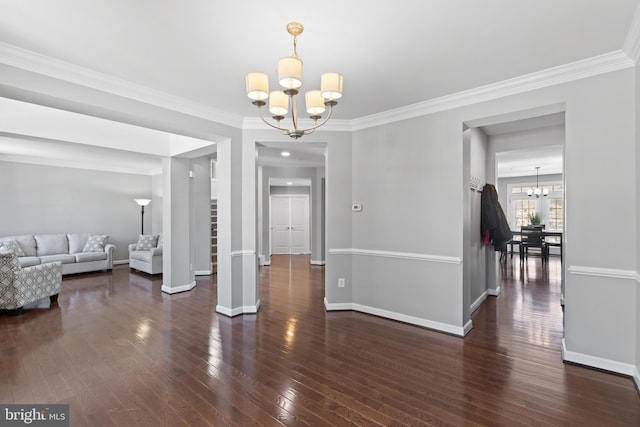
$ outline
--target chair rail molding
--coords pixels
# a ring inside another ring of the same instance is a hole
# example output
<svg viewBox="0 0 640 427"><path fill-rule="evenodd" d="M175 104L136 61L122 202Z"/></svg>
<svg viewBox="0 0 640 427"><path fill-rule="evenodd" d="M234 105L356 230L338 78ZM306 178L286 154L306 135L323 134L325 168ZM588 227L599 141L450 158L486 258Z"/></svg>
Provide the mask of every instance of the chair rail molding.
<svg viewBox="0 0 640 427"><path fill-rule="evenodd" d="M447 256L426 254L403 252L375 250L352 248L333 248L328 250L328 253L334 255L357 255L381 257L403 259L436 262L440 263L459 264L462 262L462 258Z"/></svg>
<svg viewBox="0 0 640 427"><path fill-rule="evenodd" d="M253 250L235 250L230 252L232 257L245 256L252 256L256 254L257 253Z"/></svg>
<svg viewBox="0 0 640 427"><path fill-rule="evenodd" d="M567 271L571 274L577 275L592 276L622 279L639 281L639 274L634 270L630 270L614 269L597 267L575 266L569 266Z"/></svg>

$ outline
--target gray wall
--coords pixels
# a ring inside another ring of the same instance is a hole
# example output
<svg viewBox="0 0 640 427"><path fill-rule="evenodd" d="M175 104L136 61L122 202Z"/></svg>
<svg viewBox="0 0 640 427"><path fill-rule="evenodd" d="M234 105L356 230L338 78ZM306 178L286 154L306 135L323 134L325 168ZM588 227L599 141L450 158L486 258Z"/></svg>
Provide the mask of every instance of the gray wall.
<svg viewBox="0 0 640 427"><path fill-rule="evenodd" d="M191 180L193 191L193 200L191 201L193 209L193 219L194 225L193 230L192 243L194 250L194 271L198 274L205 274L211 272L211 195L210 162L209 158L204 157L192 160L191 165L194 176Z"/></svg>
<svg viewBox="0 0 640 427"><path fill-rule="evenodd" d="M8 162L0 161L0 205L0 235L47 233L93 232L109 234L109 242L116 245L114 261L128 261L128 244L137 242L140 231L140 207L134 202L133 198L151 198L151 176ZM145 232L151 232L153 210L146 208L145 213Z"/></svg>
<svg viewBox="0 0 640 427"><path fill-rule="evenodd" d="M483 301L487 294L487 251L495 252L492 247L488 248L484 245L481 235L481 192L471 190L467 188L466 191L469 198L469 212L470 216L469 229L469 255L464 257L465 263L469 265L470 281L470 299L469 303L474 305L473 309L477 308L479 303ZM478 128L472 128L470 131L470 175L486 183L486 168L487 158L488 138L484 132Z"/></svg>
<svg viewBox="0 0 640 427"><path fill-rule="evenodd" d="M636 321L636 284L631 275L617 276L609 271L636 271L636 239L619 242L618 235L636 235L636 206L631 195L636 194L635 71L629 68L576 81L353 132L353 200L364 204L363 212L353 215L353 248L369 249L368 255L353 255L354 303L372 307L380 313L399 313L436 324L460 328L469 320L463 318L463 282L461 264L441 262L463 258L463 184L462 126L465 122L471 127L504 121L503 116L525 110L536 111L544 107L566 108L565 181L567 189L566 202L565 267L567 271L565 307L566 358L591 362L600 358L627 365L635 362L636 329L627 327ZM612 212L618 212L616 221L607 223L607 233L592 233L593 224L603 224ZM376 256L371 250L423 255L423 258ZM591 309L599 306L600 314L593 317ZM598 274L589 276L590 268L595 268ZM487 180L496 179L489 170Z"/></svg>

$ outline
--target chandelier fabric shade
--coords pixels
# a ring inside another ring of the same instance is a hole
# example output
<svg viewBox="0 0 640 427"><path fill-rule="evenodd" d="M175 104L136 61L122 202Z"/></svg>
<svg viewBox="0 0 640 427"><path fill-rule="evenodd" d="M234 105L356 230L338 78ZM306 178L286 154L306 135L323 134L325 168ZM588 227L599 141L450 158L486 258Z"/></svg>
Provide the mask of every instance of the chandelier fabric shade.
<svg viewBox="0 0 640 427"><path fill-rule="evenodd" d="M269 91L269 79L266 73L258 72L251 72L246 75L246 95L258 109L263 122L295 139L312 133L319 127L325 124L330 118L334 107L343 94L343 75L334 71L321 74L320 89L309 90L305 94L306 111L314 124L305 130L298 127L297 97L300 89L303 85L303 62L299 57L297 51L297 37L305 30L301 23L292 22L287 25L287 30L294 38L293 42L294 50L292 56L280 59L277 66L278 84L282 89ZM276 123L274 124L266 120L262 114L262 107L268 104L268 109ZM281 126L281 122L289 112L290 113L293 127L289 128ZM322 115L329 108L328 116L320 122Z"/></svg>
<svg viewBox="0 0 640 427"><path fill-rule="evenodd" d="M288 109L288 105L289 99L287 95L282 91L272 91L270 95L269 102L269 110L273 116L286 116Z"/></svg>
<svg viewBox="0 0 640 427"><path fill-rule="evenodd" d="M328 73L323 73L321 76L321 93L322 97L328 100L336 100L342 97L343 78L342 74L332 72Z"/></svg>
<svg viewBox="0 0 640 427"><path fill-rule="evenodd" d="M246 80L247 96L253 100L262 101L269 98L269 86L268 77L265 73L253 72L246 75Z"/></svg>
<svg viewBox="0 0 640 427"><path fill-rule="evenodd" d="M320 90L313 90L305 92L306 109L307 113L312 116L321 115L326 109L324 103L324 99L321 94Z"/></svg>
<svg viewBox="0 0 640 427"><path fill-rule="evenodd" d="M288 89L299 89L302 85L302 72L303 64L300 59L292 57L285 57L280 60L277 67L278 73L278 81L281 87Z"/></svg>

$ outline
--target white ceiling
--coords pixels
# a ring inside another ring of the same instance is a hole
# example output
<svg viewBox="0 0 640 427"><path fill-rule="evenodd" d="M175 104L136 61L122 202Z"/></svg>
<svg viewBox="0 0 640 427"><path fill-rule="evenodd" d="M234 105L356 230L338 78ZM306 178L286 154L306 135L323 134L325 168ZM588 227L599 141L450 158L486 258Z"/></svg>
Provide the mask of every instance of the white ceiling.
<svg viewBox="0 0 640 427"><path fill-rule="evenodd" d="M77 0L0 0L0 43L80 67L83 73L105 81L113 78L211 110L217 110L237 118L257 116L244 93L244 77L247 72L261 70L270 74L273 89L277 59L292 54L292 40L285 30L287 22L295 20L303 23L305 30L298 40L298 51L304 62L306 88L317 87L321 71L338 71L344 74L344 96L335 110L334 118L349 121L597 56L620 51L626 46L640 0L591 1L577 0L514 1L510 0L404 0L397 2L363 0L310 2L291 0L268 2L262 0L224 1L202 0L179 1L115 0L96 2Z"/></svg>

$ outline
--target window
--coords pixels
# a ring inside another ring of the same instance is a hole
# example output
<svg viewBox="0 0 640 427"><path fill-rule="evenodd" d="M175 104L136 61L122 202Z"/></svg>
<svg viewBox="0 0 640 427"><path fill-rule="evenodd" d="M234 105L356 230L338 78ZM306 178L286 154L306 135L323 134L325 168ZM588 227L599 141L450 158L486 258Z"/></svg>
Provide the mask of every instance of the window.
<svg viewBox="0 0 640 427"><path fill-rule="evenodd" d="M536 208L536 200L528 199L519 199L514 201L513 205L515 209L515 228L513 229L519 230L522 226L530 223L529 217L535 212Z"/></svg>
<svg viewBox="0 0 640 427"><path fill-rule="evenodd" d="M508 220L510 226L512 230L519 230L530 223L529 216L535 213L540 213L542 217L542 222L545 226L546 230L553 231L563 231L564 223L563 186L561 183L548 183L544 184L543 188L548 190L548 196L536 199L527 195L527 191L536 184L517 183L517 184L507 186L508 202L508 206L504 207Z"/></svg>
<svg viewBox="0 0 640 427"><path fill-rule="evenodd" d="M552 231L563 231L563 219L564 215L563 208L563 200L558 198L559 199L552 199L548 200L549 204L548 212L549 212L547 224L548 229Z"/></svg>

